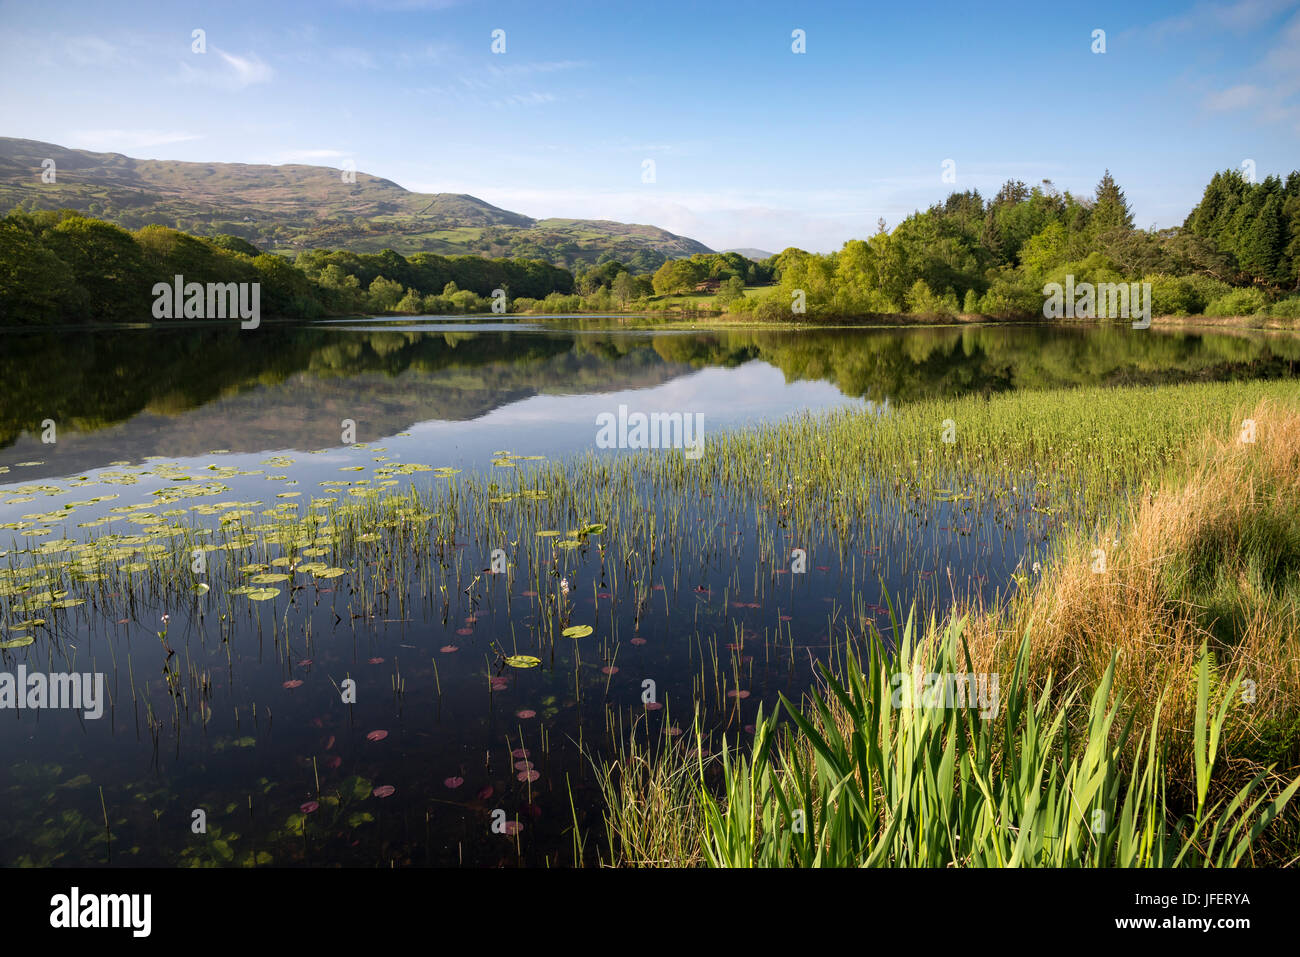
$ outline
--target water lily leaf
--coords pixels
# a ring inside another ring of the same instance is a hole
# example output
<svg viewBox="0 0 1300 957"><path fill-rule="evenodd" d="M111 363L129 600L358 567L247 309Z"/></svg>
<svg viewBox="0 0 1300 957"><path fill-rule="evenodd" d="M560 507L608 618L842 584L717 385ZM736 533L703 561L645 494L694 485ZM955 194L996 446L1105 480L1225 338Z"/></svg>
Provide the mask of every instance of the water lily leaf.
<svg viewBox="0 0 1300 957"><path fill-rule="evenodd" d="M586 637L593 633L593 628L589 625L575 625L564 629L562 633L564 637L579 638Z"/></svg>
<svg viewBox="0 0 1300 957"><path fill-rule="evenodd" d="M514 655L505 657L505 663L511 667L520 668L530 668L538 666L542 663L539 658L533 656L523 655Z"/></svg>

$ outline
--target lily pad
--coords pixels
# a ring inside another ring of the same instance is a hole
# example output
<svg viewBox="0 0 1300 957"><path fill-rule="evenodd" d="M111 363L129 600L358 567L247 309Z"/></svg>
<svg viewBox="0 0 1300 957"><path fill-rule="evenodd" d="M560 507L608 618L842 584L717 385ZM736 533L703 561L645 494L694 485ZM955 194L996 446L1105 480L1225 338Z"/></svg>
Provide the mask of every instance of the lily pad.
<svg viewBox="0 0 1300 957"><path fill-rule="evenodd" d="M511 667L520 668L530 668L539 666L541 662L539 658L533 656L523 655L514 655L505 657L505 663Z"/></svg>

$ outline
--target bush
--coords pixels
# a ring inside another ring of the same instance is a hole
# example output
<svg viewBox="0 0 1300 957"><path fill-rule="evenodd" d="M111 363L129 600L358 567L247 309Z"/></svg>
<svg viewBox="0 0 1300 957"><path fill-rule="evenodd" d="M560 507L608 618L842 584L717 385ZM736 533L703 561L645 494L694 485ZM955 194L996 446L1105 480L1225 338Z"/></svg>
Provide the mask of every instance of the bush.
<svg viewBox="0 0 1300 957"><path fill-rule="evenodd" d="M923 279L916 279L907 295L908 312L922 316L947 317L956 315L957 311L955 295L950 292L944 296L939 296L933 293Z"/></svg>
<svg viewBox="0 0 1300 957"><path fill-rule="evenodd" d="M1013 270L1004 270L994 280L980 301L979 313L986 315L1003 318L1023 318L1033 316L1041 317L1043 308L1043 295L1040 287L1027 285L1026 280Z"/></svg>
<svg viewBox="0 0 1300 957"><path fill-rule="evenodd" d="M489 308L488 301L469 290L460 290L449 296L454 311L466 313L485 311Z"/></svg>
<svg viewBox="0 0 1300 957"><path fill-rule="evenodd" d="M744 298L744 282L737 277L733 276L721 285L713 300L714 307L721 309L738 300Z"/></svg>
<svg viewBox="0 0 1300 957"><path fill-rule="evenodd" d="M1153 315L1183 316L1202 313L1208 301L1190 277L1177 277L1160 273L1143 277L1143 281L1151 284L1152 296L1151 306Z"/></svg>
<svg viewBox="0 0 1300 957"><path fill-rule="evenodd" d="M1300 319L1300 296L1294 296L1277 301L1262 311L1271 318Z"/></svg>
<svg viewBox="0 0 1300 957"><path fill-rule="evenodd" d="M408 288L402 299L398 302L394 308L395 312L407 314L418 314L424 312L424 301L422 296L413 288Z"/></svg>
<svg viewBox="0 0 1300 957"><path fill-rule="evenodd" d="M740 296L742 297L735 299L728 303L726 311L732 314L742 315L746 315L754 313L759 300L758 297Z"/></svg>
<svg viewBox="0 0 1300 957"><path fill-rule="evenodd" d="M1243 288L1234 290L1211 301L1205 308L1204 315L1209 316L1224 317L1253 315L1265 307L1267 299L1261 290L1253 288Z"/></svg>

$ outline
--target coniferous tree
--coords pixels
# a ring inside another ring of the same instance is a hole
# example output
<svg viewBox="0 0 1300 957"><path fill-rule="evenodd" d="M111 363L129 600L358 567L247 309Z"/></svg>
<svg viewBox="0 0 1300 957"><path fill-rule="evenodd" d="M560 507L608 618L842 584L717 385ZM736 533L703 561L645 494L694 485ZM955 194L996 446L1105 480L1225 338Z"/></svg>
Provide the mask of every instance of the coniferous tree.
<svg viewBox="0 0 1300 957"><path fill-rule="evenodd" d="M1131 231L1134 225L1132 213L1124 194L1107 169L1097 187L1094 206L1091 218L1094 236L1102 236L1117 230L1125 232Z"/></svg>

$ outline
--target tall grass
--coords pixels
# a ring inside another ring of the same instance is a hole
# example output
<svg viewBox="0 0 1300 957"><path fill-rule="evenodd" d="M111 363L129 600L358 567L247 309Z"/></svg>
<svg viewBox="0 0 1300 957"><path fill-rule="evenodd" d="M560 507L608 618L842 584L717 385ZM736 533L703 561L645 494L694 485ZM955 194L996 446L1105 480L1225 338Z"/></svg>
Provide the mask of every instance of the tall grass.
<svg viewBox="0 0 1300 957"><path fill-rule="evenodd" d="M891 653L874 634L865 672L852 654L803 715L784 699L795 733L778 734L774 715L760 721L750 757L723 751L721 788L716 790L702 761L696 763L698 813L652 823L702 833L704 857L714 865L1174 866L1288 862L1293 853L1300 687L1300 416L1293 404L1257 398L1255 405L1214 412L1208 433L1179 453L1172 444L1111 530L1077 529L1059 544L1054 561L1008 603L917 632L910 617ZM1011 674L1000 714L990 722L958 708L895 708L891 673ZM980 428L1019 431L1024 418L1007 426L981 419ZM1253 422L1252 441L1242 441L1244 419ZM1099 571L1095 551L1104 544L1106 556Z"/></svg>
<svg viewBox="0 0 1300 957"><path fill-rule="evenodd" d="M1300 789L1300 777L1283 789L1268 787L1265 769L1228 800L1208 800L1229 703L1240 682L1235 678L1218 709L1211 711L1209 658L1202 653L1198 674L1194 754L1198 800L1192 813L1175 817L1165 800L1167 767L1158 744L1161 702L1157 701L1151 724L1138 730L1132 718L1122 718L1122 698L1113 695L1113 659L1087 704L1085 732L1076 742L1068 731L1070 713L1081 706L1075 692L1053 709L1050 683L1035 697L1025 678L1029 639L1023 642L998 720L981 720L969 709L899 699L893 675L970 673L969 657L958 654L964 621L953 621L932 639L916 640L915 619L909 616L897 654L889 655L877 634L866 671L850 658L842 682L823 669L827 691L813 694L806 714L782 699L798 734L779 736L774 714L760 719L751 756L732 757L724 750L722 799L714 796L699 765L700 826L706 860L713 866L1055 866L1121 867L1234 866L1249 860L1252 843Z"/></svg>
<svg viewBox="0 0 1300 957"><path fill-rule="evenodd" d="M1090 688L1111 668L1132 694L1138 722L1149 723L1163 694L1165 717L1161 732L1180 780L1190 780L1198 668L1210 668L1217 698L1227 694L1221 675L1240 673L1243 684L1234 703L1236 719L1227 729L1227 749L1238 761L1228 780L1235 786L1252 777L1258 764L1277 762L1289 771L1300 769L1300 500L1300 412L1293 406L1264 401L1237 411L1226 428L1215 429L1192 447L1168 478L1151 492L1135 498L1128 512L1105 534L1078 534L1064 542L1038 584L1003 607L974 617L967 635L978 670L1006 669L1021 655L1020 638L1029 632L1028 669L1035 682L1047 673L1066 674ZM1253 423L1252 442L1240 441L1246 419ZM1105 549L1104 571L1096 570L1096 549Z"/></svg>
<svg viewBox="0 0 1300 957"><path fill-rule="evenodd" d="M658 760L650 743L640 744L634 735L627 743L621 745L616 759L610 762L592 761L605 806L605 833L609 855L603 861L638 867L686 866L704 863L702 836L700 829L676 826L681 821L694 819L699 815L701 795L693 775L694 769L689 762Z"/></svg>

